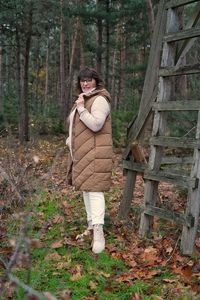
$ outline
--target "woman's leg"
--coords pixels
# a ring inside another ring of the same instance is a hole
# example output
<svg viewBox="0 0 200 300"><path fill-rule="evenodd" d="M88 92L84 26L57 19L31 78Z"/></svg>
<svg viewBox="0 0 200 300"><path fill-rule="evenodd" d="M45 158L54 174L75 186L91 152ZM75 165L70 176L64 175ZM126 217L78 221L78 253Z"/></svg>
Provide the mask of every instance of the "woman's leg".
<svg viewBox="0 0 200 300"><path fill-rule="evenodd" d="M103 229L105 213L105 201L104 194L101 192L89 192L89 197L91 212L92 221L93 229L93 237L92 250L94 253L98 253L102 252L105 248L105 241Z"/></svg>
<svg viewBox="0 0 200 300"><path fill-rule="evenodd" d="M83 191L83 198L86 212L88 225L90 227L92 225L92 221L91 208L90 200L89 196L89 192L87 192Z"/></svg>
<svg viewBox="0 0 200 300"><path fill-rule="evenodd" d="M89 195L90 211L91 215L92 225L99 224L104 224L105 210L105 202L104 193L102 192L89 192L88 195Z"/></svg>
<svg viewBox="0 0 200 300"><path fill-rule="evenodd" d="M86 230L82 233L77 235L76 238L76 240L79 240L84 238L84 236L86 236L90 235L92 230L93 230L92 222L91 209L90 203L89 194L88 192L83 191L83 198L85 206L86 213L87 217L87 221L88 225Z"/></svg>

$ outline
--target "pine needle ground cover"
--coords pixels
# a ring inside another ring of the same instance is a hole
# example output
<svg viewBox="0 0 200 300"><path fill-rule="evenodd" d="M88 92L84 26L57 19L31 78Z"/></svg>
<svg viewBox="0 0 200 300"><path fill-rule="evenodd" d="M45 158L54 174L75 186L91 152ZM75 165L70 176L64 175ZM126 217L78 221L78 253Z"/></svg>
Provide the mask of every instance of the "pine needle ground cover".
<svg viewBox="0 0 200 300"><path fill-rule="evenodd" d="M197 236L196 251L192 257L185 257L180 254L179 247L181 229L170 222L156 220L152 238L140 240L138 235L139 209L143 196L143 190L144 182L140 176L137 180L137 185L134 195L134 203L128 220L123 222L118 219L118 210L123 191L124 179L122 173L121 150L115 151L115 162L113 172L113 185L111 191L106 194L107 211L105 228L106 246L106 251L98 255L93 254L91 250L91 236L77 242L75 237L86 228L86 217L81 193L76 192L66 186L67 151L64 144L64 137L37 140L24 147L18 146L14 140L9 141L3 140L1 146L1 200L0 269L1 280L0 291L1 299L40 299L40 294L46 299L92 299L102 300L117 299L131 299L135 300L148 299L199 299L200 257L199 252L200 240ZM175 210L183 210L184 195L173 190L171 186L164 184L160 188L160 196L163 202L172 202Z"/></svg>

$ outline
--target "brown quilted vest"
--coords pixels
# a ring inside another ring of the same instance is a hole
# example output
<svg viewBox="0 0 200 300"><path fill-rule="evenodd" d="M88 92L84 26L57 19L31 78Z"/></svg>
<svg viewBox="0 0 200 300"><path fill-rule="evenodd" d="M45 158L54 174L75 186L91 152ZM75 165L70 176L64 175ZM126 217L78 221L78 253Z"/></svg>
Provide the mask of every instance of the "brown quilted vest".
<svg viewBox="0 0 200 300"><path fill-rule="evenodd" d="M91 130L80 120L78 112L76 111L74 119L72 134L72 151L73 155L72 176L72 184L76 190L85 191L101 192L109 190L111 185L112 161L113 160L112 141L111 116L109 115L106 120L101 130L97 132L94 132ZM110 102L110 96L108 92L104 89L100 90L96 90L89 95L84 96L85 100L85 108L91 113L91 107L96 97L101 96L105 97L106 101Z"/></svg>

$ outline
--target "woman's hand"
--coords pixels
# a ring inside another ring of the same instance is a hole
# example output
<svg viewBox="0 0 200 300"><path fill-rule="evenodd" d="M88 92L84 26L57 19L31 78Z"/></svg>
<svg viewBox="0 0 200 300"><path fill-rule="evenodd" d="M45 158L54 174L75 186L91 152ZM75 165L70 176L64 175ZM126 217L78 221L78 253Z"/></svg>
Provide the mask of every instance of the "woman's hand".
<svg viewBox="0 0 200 300"><path fill-rule="evenodd" d="M85 104L84 96L83 98L84 93L83 93L81 94L80 94L78 98L75 102L77 106L77 108L82 107L84 107L84 102Z"/></svg>

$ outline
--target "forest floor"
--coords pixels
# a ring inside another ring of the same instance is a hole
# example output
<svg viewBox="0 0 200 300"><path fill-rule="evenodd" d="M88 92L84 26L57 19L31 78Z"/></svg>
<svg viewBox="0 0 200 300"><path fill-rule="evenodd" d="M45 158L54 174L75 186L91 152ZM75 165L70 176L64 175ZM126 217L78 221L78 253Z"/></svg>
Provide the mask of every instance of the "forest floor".
<svg viewBox="0 0 200 300"><path fill-rule="evenodd" d="M139 239L138 230L140 217L139 208L142 202L144 183L142 177L138 176L131 210L128 221L121 221L118 217L119 206L122 196L125 178L122 173L122 149L115 149L114 166L112 180L113 184L110 192L106 193L106 201L107 205L105 230L106 248L104 252L98 255L93 254L91 250L91 237L79 242L75 239L76 235L85 229L86 219L81 193L75 191L71 188L66 187L67 150L64 137L48 137L44 136L28 143L24 146L20 146L15 138L2 138L0 144L0 275L2 279L0 283L0 299L33 300L41 299L58 300L80 299L93 300L129 299L133 300L192 299L200 299L200 237L197 235L194 254L190 256L181 256L180 247L181 228L172 222L155 219L151 239ZM185 195L184 190L175 190L173 186L165 183L159 186L160 205L178 212L184 211L185 205Z"/></svg>

